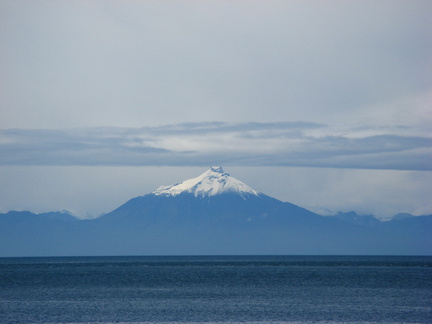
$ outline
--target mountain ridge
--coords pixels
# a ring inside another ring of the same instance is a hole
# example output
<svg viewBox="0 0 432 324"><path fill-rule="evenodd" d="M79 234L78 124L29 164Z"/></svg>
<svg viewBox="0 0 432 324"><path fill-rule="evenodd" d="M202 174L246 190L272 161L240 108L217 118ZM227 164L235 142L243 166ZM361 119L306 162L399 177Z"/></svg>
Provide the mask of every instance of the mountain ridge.
<svg viewBox="0 0 432 324"><path fill-rule="evenodd" d="M34 214L27 212L12 212L0 215L0 256L136 255L263 254L344 254L432 255L432 215L421 217L396 217L394 221L382 222L371 216L360 216L355 213L339 213L336 217L322 216L294 204L282 201L258 192L217 167L213 167L199 176L171 186L163 186L151 193L133 198L101 217L94 219L78 220L66 213L52 213Z"/></svg>

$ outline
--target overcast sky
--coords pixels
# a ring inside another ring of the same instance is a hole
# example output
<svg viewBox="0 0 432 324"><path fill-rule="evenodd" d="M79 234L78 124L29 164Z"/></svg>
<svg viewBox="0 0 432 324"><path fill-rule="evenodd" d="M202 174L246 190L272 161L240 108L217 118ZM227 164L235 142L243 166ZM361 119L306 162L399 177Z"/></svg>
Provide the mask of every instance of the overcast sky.
<svg viewBox="0 0 432 324"><path fill-rule="evenodd" d="M286 1L108 1L54 1L0 0L0 211L19 210L46 211L68 209L81 216L95 216L114 209L130 198L151 192L161 185L168 185L200 174L213 165L222 165L227 172L261 192L310 209L351 210L387 217L399 212L432 214L432 57L432 0Z"/></svg>

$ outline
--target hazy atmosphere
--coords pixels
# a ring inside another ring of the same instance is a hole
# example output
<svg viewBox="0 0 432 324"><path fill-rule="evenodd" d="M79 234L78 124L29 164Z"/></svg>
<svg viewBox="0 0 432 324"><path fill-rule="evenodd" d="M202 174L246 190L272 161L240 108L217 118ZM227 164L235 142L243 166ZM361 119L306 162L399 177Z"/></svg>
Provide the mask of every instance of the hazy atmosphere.
<svg viewBox="0 0 432 324"><path fill-rule="evenodd" d="M93 217L116 208L130 198L151 192L161 185L169 185L200 174L213 165L220 165L234 177L263 193L323 213L353 210L386 218L402 211L418 215L432 213L432 1L389 1L151 1L42 1L0 0L0 213L11 210L50 211L66 209L81 217Z"/></svg>

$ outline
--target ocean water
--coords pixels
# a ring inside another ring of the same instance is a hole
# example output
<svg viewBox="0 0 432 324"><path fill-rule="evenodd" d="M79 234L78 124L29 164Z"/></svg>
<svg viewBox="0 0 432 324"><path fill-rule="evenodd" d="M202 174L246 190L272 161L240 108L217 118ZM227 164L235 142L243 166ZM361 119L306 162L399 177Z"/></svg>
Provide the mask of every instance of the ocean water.
<svg viewBox="0 0 432 324"><path fill-rule="evenodd" d="M432 257L290 256L196 256L192 257L75 257L53 258L0 258L0 323L87 323L95 322L114 323L134 322L141 323L237 323L241 322L268 323L432 323Z"/></svg>

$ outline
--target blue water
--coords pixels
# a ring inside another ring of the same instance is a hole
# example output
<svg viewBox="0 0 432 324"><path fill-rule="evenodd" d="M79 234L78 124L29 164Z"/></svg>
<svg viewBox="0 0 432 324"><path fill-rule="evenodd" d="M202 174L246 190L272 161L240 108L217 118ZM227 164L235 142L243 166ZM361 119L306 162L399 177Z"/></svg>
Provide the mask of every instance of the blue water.
<svg viewBox="0 0 432 324"><path fill-rule="evenodd" d="M222 256L218 257L103 257L49 258L0 258L0 323L6 323L161 322L197 322L316 323L432 323L432 257L328 257L298 256Z"/></svg>

